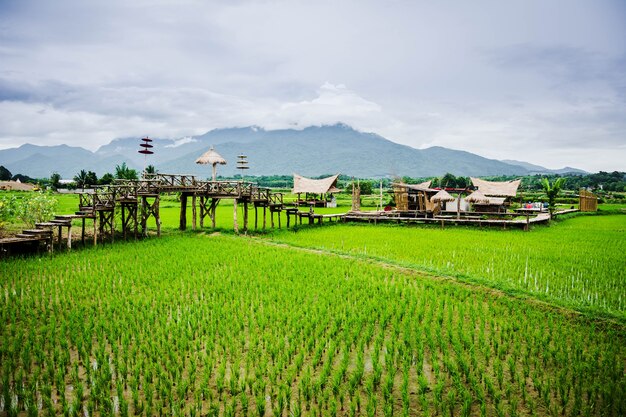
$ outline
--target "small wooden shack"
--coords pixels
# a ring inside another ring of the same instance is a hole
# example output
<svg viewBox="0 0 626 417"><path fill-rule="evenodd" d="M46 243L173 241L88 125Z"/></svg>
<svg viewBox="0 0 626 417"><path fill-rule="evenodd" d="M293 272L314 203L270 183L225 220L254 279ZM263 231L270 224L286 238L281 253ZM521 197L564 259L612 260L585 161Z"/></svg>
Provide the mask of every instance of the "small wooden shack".
<svg viewBox="0 0 626 417"><path fill-rule="evenodd" d="M579 189L579 208L581 212L597 212L598 197L594 194L584 189Z"/></svg>
<svg viewBox="0 0 626 417"><path fill-rule="evenodd" d="M337 186L339 174L320 179L313 179L304 177L294 173L294 186L291 192L297 195L296 205L307 205L325 207L332 201L332 194L342 191ZM302 194L304 194L304 198L302 198Z"/></svg>
<svg viewBox="0 0 626 417"><path fill-rule="evenodd" d="M430 198L436 194L439 190L434 189L430 189L431 181L427 181L419 184L394 183L393 186L396 209L399 211L408 211L431 212L436 208L437 204L430 201Z"/></svg>
<svg viewBox="0 0 626 417"><path fill-rule="evenodd" d="M482 212L494 212L496 213L505 212L510 205L511 198L516 196L521 180L517 180L501 182L488 181L477 178L471 178L472 183L481 193L489 199L486 201L478 201L473 204L475 211Z"/></svg>

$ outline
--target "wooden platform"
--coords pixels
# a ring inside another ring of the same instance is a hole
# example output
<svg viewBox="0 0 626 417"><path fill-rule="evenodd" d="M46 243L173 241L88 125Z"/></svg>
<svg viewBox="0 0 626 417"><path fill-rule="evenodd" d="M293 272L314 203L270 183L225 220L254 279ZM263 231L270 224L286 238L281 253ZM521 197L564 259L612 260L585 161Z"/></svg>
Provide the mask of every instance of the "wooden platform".
<svg viewBox="0 0 626 417"><path fill-rule="evenodd" d="M23 253L26 246L30 247L30 250L39 250L41 243L45 243L45 249L51 252L53 234L51 230L33 229L26 229L14 236L0 239L0 258L7 255L11 255L15 253Z"/></svg>
<svg viewBox="0 0 626 417"><path fill-rule="evenodd" d="M396 212L374 211L372 212L349 212L344 217L344 221L379 223L377 222L395 223L440 224L443 228L447 225L460 225L493 226L505 228L509 227L511 228L518 227L528 230L529 225L547 223L550 219L550 215L546 212L541 212L533 214L529 213L522 214L516 213L510 213L490 214L491 218L485 218L479 213L465 213L460 217L450 214L444 214L429 217L426 213L415 212L411 217L407 212ZM555 214L563 214L578 211L576 210L563 210Z"/></svg>

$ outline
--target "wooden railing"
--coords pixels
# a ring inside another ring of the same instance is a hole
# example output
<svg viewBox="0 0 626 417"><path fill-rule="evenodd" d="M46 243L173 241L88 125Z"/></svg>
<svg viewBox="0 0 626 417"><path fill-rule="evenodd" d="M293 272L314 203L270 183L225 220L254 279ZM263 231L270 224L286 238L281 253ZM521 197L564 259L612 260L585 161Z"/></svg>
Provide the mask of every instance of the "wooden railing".
<svg viewBox="0 0 626 417"><path fill-rule="evenodd" d="M183 192L201 194L218 198L229 198L248 199L252 201L266 202L267 204L278 205L283 205L283 193L272 193L269 188L262 188L250 182L234 181L204 181L198 180L192 175L154 174L147 174L144 178L136 180L121 179L115 180L115 184L94 187L94 192L90 194L84 193L80 195L80 207L113 207L115 199L120 200L128 200L137 199L141 196L175 192Z"/></svg>

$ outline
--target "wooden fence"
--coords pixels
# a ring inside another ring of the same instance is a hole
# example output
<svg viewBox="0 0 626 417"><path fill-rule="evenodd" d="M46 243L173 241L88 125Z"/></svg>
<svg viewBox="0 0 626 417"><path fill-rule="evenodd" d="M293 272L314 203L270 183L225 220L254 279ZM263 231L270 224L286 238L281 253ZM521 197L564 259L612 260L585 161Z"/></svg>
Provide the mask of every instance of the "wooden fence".
<svg viewBox="0 0 626 417"><path fill-rule="evenodd" d="M581 212L593 212L597 211L597 203L598 199L596 195L590 192L580 188L579 195L579 208Z"/></svg>

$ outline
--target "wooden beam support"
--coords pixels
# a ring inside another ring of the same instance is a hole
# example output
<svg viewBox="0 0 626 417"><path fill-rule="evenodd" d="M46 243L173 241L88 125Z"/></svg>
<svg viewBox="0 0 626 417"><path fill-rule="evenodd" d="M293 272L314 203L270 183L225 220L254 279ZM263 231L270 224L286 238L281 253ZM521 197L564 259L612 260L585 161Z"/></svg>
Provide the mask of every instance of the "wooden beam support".
<svg viewBox="0 0 626 417"><path fill-rule="evenodd" d="M184 231L186 229L186 225L187 219L186 220L187 201L187 197L188 197L186 193L182 193L180 197L181 206L180 211L180 216L179 229Z"/></svg>
<svg viewBox="0 0 626 417"><path fill-rule="evenodd" d="M239 230L237 218L237 198L233 199L233 207L234 225L234 229L235 233L239 233Z"/></svg>
<svg viewBox="0 0 626 417"><path fill-rule="evenodd" d="M245 200L243 206L243 211L244 211L243 215L244 223L243 229L247 234L248 226L248 204L247 200Z"/></svg>
<svg viewBox="0 0 626 417"><path fill-rule="evenodd" d="M197 215L196 206L196 196L195 192L192 196L192 230L196 230L196 219Z"/></svg>

